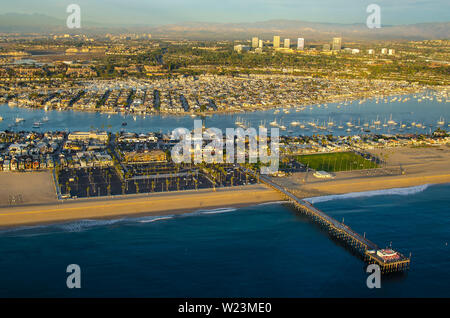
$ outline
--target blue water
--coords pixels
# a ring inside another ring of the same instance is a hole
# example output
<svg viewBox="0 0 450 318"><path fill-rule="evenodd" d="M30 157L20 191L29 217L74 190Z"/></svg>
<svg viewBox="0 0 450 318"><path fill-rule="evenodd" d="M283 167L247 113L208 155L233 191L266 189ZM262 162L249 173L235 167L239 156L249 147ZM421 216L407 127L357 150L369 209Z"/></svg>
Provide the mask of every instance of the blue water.
<svg viewBox="0 0 450 318"><path fill-rule="evenodd" d="M281 132L285 135L310 135L319 133L341 135L352 135L364 133L361 129L364 123L370 124L379 119L383 125L391 118L399 124L395 127L391 126L386 127L380 126L379 130L371 129L371 133L429 133L437 128L437 122L442 117L445 122L442 128L447 128L449 124L450 108L448 103L425 99L421 102L413 98L414 94L402 96L412 98L406 102L385 102L381 100L377 104L374 98L367 100L361 104L357 101L350 102L345 106L338 103L330 103L325 107L322 103L321 107L314 105L309 106L304 110L297 113L293 107L288 115L281 111L275 115L274 110L250 112L235 114L218 114L208 117L204 121L206 126L223 129L235 127L235 122L237 118L246 123L250 126L256 128L262 123L270 129L269 123L274 120L286 126L287 130ZM0 130L13 130L17 131L26 130L45 131L54 130L65 131L69 126L71 131L86 131L95 129L116 132L122 129L133 132L140 133L161 131L167 133L178 127L193 128L193 119L189 115L179 116L138 116L118 114L108 114L71 111L60 111L54 110L48 111L14 107L3 104L0 108L0 114L4 119L0 124ZM326 126L329 121L333 121L336 125L328 131L315 129L308 125L309 122L314 122L319 125ZM41 121L44 116L49 118L48 122L42 124L40 128L33 128L34 122ZM304 124L307 128L294 127L289 124L293 121L297 121ZM346 123L350 121L361 128L354 128L349 132ZM16 126L12 126L18 116L26 120ZM418 128L410 125L414 122L423 124L427 128ZM400 131L400 124L404 124L410 127ZM122 122L127 122L127 127L122 126Z"/></svg>
<svg viewBox="0 0 450 318"><path fill-rule="evenodd" d="M279 203L259 205L245 208L207 211L172 217L149 217L104 221L81 221L64 224L0 230L0 297L28 296L33 297L196 297L239 297L243 296L304 297L450 297L450 269L450 184L397 190L395 195L384 192L363 196L346 196L317 200L313 203L340 221L343 217L348 225L381 246L390 245L408 255L412 253L411 270L406 274L382 279L381 289L367 289L364 263L339 244L334 242L317 226L290 208ZM74 263L80 265L82 288L69 290L66 286L66 266Z"/></svg>

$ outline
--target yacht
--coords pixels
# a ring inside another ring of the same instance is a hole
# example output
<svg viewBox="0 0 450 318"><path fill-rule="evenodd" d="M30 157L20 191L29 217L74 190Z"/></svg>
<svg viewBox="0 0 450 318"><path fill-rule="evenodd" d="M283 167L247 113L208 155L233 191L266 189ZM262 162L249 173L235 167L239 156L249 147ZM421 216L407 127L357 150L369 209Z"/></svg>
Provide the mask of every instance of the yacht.
<svg viewBox="0 0 450 318"><path fill-rule="evenodd" d="M16 123L20 123L26 120L23 118L17 117L15 120Z"/></svg>

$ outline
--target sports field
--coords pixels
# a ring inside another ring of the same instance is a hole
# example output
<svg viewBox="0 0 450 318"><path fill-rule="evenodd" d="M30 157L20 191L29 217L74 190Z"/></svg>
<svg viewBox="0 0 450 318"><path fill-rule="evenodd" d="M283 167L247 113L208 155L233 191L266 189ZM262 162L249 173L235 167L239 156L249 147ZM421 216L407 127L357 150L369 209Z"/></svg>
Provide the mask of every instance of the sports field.
<svg viewBox="0 0 450 318"><path fill-rule="evenodd" d="M307 155L303 155L297 156L297 160L302 163L315 170L322 170L330 172L345 171L378 168L378 164L370 160L366 159L359 155L352 152L337 152L335 153L313 154Z"/></svg>

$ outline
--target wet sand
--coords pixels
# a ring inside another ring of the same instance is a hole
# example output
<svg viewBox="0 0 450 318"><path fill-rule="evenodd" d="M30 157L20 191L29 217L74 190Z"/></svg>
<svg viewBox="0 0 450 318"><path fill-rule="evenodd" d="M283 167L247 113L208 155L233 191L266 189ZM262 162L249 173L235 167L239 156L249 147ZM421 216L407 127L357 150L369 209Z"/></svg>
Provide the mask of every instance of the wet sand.
<svg viewBox="0 0 450 318"><path fill-rule="evenodd" d="M51 204L45 204L0 208L0 227L14 226L32 224L62 222L79 219L116 218L126 216L180 214L199 210L229 207L239 207L281 200L280 194L262 185L250 185L248 186L218 189L214 191L210 189L202 190L138 195L120 196L109 198L68 200Z"/></svg>

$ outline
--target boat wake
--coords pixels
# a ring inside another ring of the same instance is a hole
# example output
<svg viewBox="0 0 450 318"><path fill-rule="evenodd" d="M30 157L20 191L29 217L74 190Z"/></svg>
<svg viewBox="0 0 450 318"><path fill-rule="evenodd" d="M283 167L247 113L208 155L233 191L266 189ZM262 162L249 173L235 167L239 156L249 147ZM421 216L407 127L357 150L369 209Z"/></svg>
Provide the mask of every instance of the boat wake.
<svg viewBox="0 0 450 318"><path fill-rule="evenodd" d="M416 186L403 188L396 188L380 190L357 192L350 193L337 195L330 195L318 197L306 198L304 200L312 204L334 200L346 199L366 197L370 197L384 195L409 195L419 193L425 191L431 184L427 184L423 185Z"/></svg>

